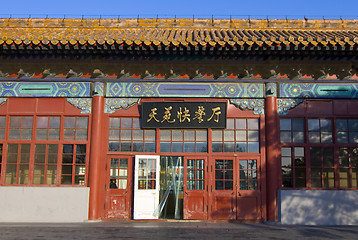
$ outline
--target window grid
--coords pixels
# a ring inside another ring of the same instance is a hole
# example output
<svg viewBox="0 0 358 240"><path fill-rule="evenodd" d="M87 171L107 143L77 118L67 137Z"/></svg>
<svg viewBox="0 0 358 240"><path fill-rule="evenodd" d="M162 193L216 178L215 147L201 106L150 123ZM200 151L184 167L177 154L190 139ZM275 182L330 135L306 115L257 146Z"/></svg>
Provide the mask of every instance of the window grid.
<svg viewBox="0 0 358 240"><path fill-rule="evenodd" d="M343 148L339 148L339 155L338 159L339 165L339 180L340 188L357 188L358 186L357 181L358 181L357 177L358 169L358 148L356 147L341 147Z"/></svg>
<svg viewBox="0 0 358 240"><path fill-rule="evenodd" d="M233 160L215 160L215 189L218 190L233 190Z"/></svg>
<svg viewBox="0 0 358 240"><path fill-rule="evenodd" d="M339 143L352 143L350 144L358 143L358 119L336 119L336 142Z"/></svg>
<svg viewBox="0 0 358 240"><path fill-rule="evenodd" d="M334 174L334 151L332 147L310 147L310 156L311 178L311 188L335 188L334 179L335 181Z"/></svg>
<svg viewBox="0 0 358 240"><path fill-rule="evenodd" d="M212 152L247 152L252 153L260 151L259 146L259 119L248 119L232 118L228 118L227 121L227 128L224 130L212 130Z"/></svg>
<svg viewBox="0 0 358 240"><path fill-rule="evenodd" d="M204 160L200 159L201 160L189 160L188 158L187 163L187 189L190 190L204 190L205 175L205 171Z"/></svg>
<svg viewBox="0 0 358 240"><path fill-rule="evenodd" d="M308 127L307 125L308 131L308 139L309 143L331 143L333 142L332 129L332 120L330 119L326 119L318 118L316 119L308 119Z"/></svg>
<svg viewBox="0 0 358 240"><path fill-rule="evenodd" d="M281 143L304 143L304 119L296 118L291 119L287 118L283 118L285 119L280 119L280 139Z"/></svg>
<svg viewBox="0 0 358 240"><path fill-rule="evenodd" d="M306 188L306 162L305 158L304 147L283 147L281 150L282 182L282 186L285 187Z"/></svg>
<svg viewBox="0 0 358 240"><path fill-rule="evenodd" d="M3 144L0 144L0 180L1 178L2 163L3 149Z"/></svg>
<svg viewBox="0 0 358 240"><path fill-rule="evenodd" d="M86 144L64 144L63 147L62 163L61 184L68 185L85 185L86 165Z"/></svg>
<svg viewBox="0 0 358 240"><path fill-rule="evenodd" d="M177 130L160 130L160 151L163 152L207 152L207 130L184 130L181 129Z"/></svg>
<svg viewBox="0 0 358 240"><path fill-rule="evenodd" d="M6 116L0 116L0 140L4 140L5 138L6 121Z"/></svg>
<svg viewBox="0 0 358 240"><path fill-rule="evenodd" d="M128 159L124 158L124 159L113 158L111 159L110 172L110 183L109 187L112 189L125 189L127 188L127 184L128 164Z"/></svg>
<svg viewBox="0 0 358 240"><path fill-rule="evenodd" d="M71 140L86 141L88 137L88 117L87 117L66 116L65 118L64 116L64 140Z"/></svg>
<svg viewBox="0 0 358 240"><path fill-rule="evenodd" d="M56 116L52 117L44 116L38 116L37 119L36 140L60 140L61 117Z"/></svg>
<svg viewBox="0 0 358 240"><path fill-rule="evenodd" d="M152 189L156 189L156 159L145 159L141 158L143 159L139 159L138 176L138 189L145 190Z"/></svg>
<svg viewBox="0 0 358 240"><path fill-rule="evenodd" d="M240 168L239 172L240 176L240 190L257 190L257 161L255 160L240 160L239 165L240 163Z"/></svg>
<svg viewBox="0 0 358 240"><path fill-rule="evenodd" d="M9 140L32 140L33 120L33 116L10 116L9 136L8 137Z"/></svg>
<svg viewBox="0 0 358 240"><path fill-rule="evenodd" d="M33 184L44 184L53 185L57 183L57 170L58 144L35 144L35 156L33 174Z"/></svg>
<svg viewBox="0 0 358 240"><path fill-rule="evenodd" d="M6 167L5 180L5 184L28 184L29 180L29 174L30 152L30 144L8 144L7 160Z"/></svg>
<svg viewBox="0 0 358 240"><path fill-rule="evenodd" d="M109 142L108 151L113 152L155 152L156 147L155 140L155 130L144 130L140 128L140 118L110 118L109 123L110 123L109 130Z"/></svg>

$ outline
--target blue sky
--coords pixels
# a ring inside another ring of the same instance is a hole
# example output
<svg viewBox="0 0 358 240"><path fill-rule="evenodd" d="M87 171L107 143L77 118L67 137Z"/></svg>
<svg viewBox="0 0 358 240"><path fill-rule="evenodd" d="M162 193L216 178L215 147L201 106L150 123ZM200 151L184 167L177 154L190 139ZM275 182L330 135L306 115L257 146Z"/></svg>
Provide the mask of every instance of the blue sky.
<svg viewBox="0 0 358 240"><path fill-rule="evenodd" d="M177 17L192 17L193 15L199 17L211 17L212 14L216 17L223 17L244 18L251 16L251 18L284 18L302 18L305 16L309 18L350 18L358 19L358 0L341 0L337 1L329 0L302 0L298 1L290 0L210 0L203 1L195 0L183 0L179 1L171 0L98 0L62 0L58 1L40 0L27 0L9 1L1 0L0 17L8 17L11 13L11 17L28 17L31 13L31 17L44 17L48 14L49 17L62 17L66 14L66 18L86 16L91 17L99 17L101 14L103 18L120 16L121 17L131 17L139 15L142 17L170 17L177 15Z"/></svg>

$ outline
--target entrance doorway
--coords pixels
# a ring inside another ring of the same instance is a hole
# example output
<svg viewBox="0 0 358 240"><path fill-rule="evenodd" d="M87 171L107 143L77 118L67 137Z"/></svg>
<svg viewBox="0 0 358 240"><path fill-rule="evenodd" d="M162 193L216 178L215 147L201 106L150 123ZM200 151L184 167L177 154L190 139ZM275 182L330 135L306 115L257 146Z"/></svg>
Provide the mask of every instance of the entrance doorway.
<svg viewBox="0 0 358 240"><path fill-rule="evenodd" d="M156 219L160 218L167 219L183 219L183 156L144 156L138 155L135 157L134 186L134 200L133 219Z"/></svg>
<svg viewBox="0 0 358 240"><path fill-rule="evenodd" d="M261 192L260 169L260 158L222 158L215 158L213 164L214 174L213 178L214 182L211 186L211 218L214 219L251 220L257 220L261 219Z"/></svg>

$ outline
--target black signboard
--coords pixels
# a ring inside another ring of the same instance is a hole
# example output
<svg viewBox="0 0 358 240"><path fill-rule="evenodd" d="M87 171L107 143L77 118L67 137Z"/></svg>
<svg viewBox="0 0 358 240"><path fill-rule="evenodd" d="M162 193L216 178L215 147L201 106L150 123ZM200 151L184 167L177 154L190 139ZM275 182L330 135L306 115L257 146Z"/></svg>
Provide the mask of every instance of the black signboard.
<svg viewBox="0 0 358 240"><path fill-rule="evenodd" d="M226 128L227 104L226 102L142 102L142 109L141 113L142 123L142 128L218 128Z"/></svg>

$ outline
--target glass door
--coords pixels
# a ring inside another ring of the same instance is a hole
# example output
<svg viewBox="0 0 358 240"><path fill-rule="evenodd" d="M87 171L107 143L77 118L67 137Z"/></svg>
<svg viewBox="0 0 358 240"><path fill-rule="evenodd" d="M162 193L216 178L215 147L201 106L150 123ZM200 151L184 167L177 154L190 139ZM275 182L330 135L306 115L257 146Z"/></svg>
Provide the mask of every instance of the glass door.
<svg viewBox="0 0 358 240"><path fill-rule="evenodd" d="M160 188L159 182L160 156L140 155L135 155L135 165L134 188L134 200L133 219L158 219L158 214L156 214L156 210L159 204L159 192Z"/></svg>

